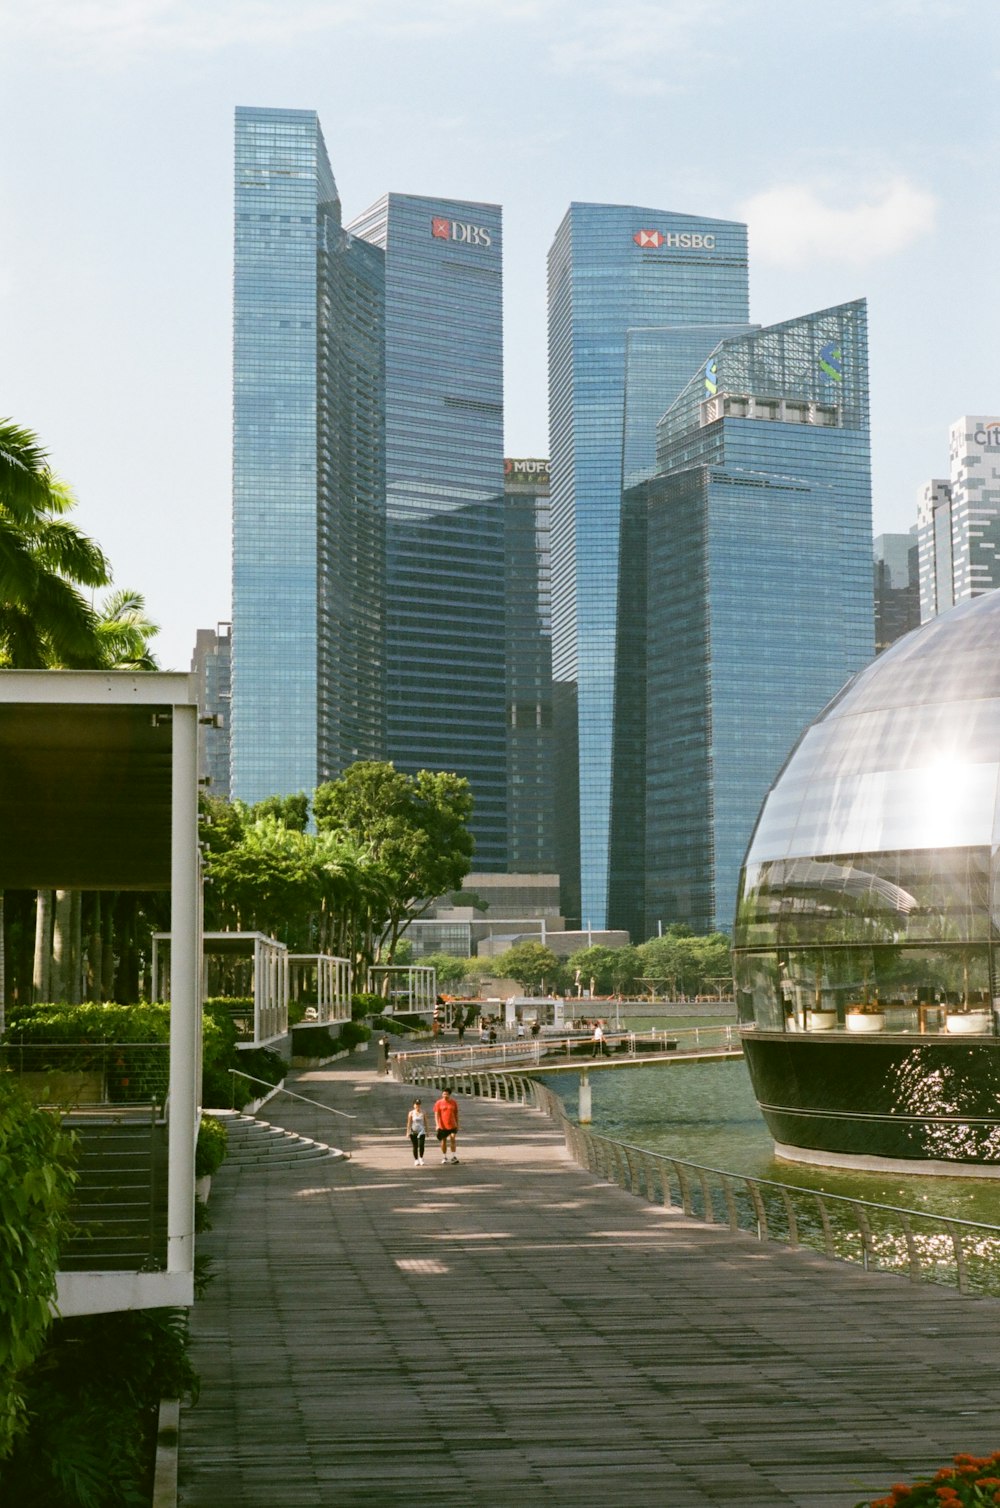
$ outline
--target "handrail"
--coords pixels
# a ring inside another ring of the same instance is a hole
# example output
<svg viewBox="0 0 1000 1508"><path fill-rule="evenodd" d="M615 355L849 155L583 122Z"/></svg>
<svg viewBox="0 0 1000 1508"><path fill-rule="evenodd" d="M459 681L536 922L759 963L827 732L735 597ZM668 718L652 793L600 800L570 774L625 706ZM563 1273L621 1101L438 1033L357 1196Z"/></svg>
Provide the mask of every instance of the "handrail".
<svg viewBox="0 0 1000 1508"><path fill-rule="evenodd" d="M867 1271L882 1270L955 1287L960 1294L1000 1294L1000 1226L864 1200L701 1165L609 1138L571 1121L558 1094L527 1075L499 1070L440 1071L454 1091L531 1106L545 1111L562 1128L568 1152L581 1167L651 1203L680 1208L689 1217L753 1234L758 1240L797 1248L804 1245L830 1258L856 1262Z"/></svg>
<svg viewBox="0 0 1000 1508"><path fill-rule="evenodd" d="M585 1046L594 1040L588 1033L551 1035L533 1039L511 1038L492 1044L474 1043L450 1046L430 1046L394 1052L392 1060L421 1067L430 1060L441 1066L446 1062L481 1064L496 1062L505 1063L512 1058L526 1059L538 1064L556 1056L571 1057L573 1047ZM628 1056L637 1055L636 1041L657 1040L683 1043L679 1051L719 1048L726 1050L742 1047L737 1024L720 1022L718 1025L672 1030L653 1029L638 1031L605 1032L604 1043L609 1047L617 1043L628 1043ZM590 1061L578 1053L580 1064Z"/></svg>
<svg viewBox="0 0 1000 1508"><path fill-rule="evenodd" d="M288 1090L282 1085L276 1085L234 1069L230 1069L229 1074L240 1077L274 1091L279 1092L330 1113L352 1120L357 1118L357 1116L320 1103L309 1098L300 1095L293 1091Z"/></svg>

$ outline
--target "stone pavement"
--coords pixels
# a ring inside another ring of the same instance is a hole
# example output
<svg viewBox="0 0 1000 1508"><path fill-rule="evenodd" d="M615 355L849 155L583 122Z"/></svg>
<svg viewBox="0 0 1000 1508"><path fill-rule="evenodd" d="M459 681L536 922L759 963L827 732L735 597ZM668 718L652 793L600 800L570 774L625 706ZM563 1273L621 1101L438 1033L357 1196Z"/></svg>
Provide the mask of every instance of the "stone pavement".
<svg viewBox="0 0 1000 1508"><path fill-rule="evenodd" d="M181 1416L180 1508L351 1508L355 1505L636 1505L843 1508L964 1451L980 1454L1000 1447L996 1334L1000 1305L768 1246L642 1202L571 1164L556 1129L540 1111L461 1098L460 1164L443 1166L432 1144L424 1168L415 1168L403 1130L412 1091L376 1074L356 1056L288 1081L299 1092L357 1114L353 1159L286 1169L221 1169L211 1193L212 1230L198 1245L213 1256L216 1278L193 1313L194 1360L203 1378L200 1402ZM280 1098L268 1108L276 1123L294 1125Z"/></svg>

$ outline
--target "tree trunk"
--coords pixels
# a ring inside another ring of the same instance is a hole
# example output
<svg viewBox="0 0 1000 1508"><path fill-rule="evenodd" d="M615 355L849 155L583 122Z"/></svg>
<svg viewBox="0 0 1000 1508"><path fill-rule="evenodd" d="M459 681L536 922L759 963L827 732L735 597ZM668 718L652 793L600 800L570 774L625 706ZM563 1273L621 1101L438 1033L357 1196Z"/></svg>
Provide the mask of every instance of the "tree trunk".
<svg viewBox="0 0 1000 1508"><path fill-rule="evenodd" d="M117 897L111 897L102 909L101 926L101 947L98 1001L111 1001L114 997L115 971L114 946L115 937L114 920L114 901Z"/></svg>
<svg viewBox="0 0 1000 1508"><path fill-rule="evenodd" d="M69 923L68 976L66 982L67 999L71 1005L80 1005L82 997L83 952L82 947L82 892L76 889L69 892Z"/></svg>
<svg viewBox="0 0 1000 1508"><path fill-rule="evenodd" d="M52 946L51 999L68 1004L70 996L72 941L71 918L72 892L65 890L56 890L53 920Z"/></svg>
<svg viewBox="0 0 1000 1508"><path fill-rule="evenodd" d="M53 894L52 890L39 890L37 895L35 943L32 982L34 1002L49 1002L52 997L51 964L52 938Z"/></svg>

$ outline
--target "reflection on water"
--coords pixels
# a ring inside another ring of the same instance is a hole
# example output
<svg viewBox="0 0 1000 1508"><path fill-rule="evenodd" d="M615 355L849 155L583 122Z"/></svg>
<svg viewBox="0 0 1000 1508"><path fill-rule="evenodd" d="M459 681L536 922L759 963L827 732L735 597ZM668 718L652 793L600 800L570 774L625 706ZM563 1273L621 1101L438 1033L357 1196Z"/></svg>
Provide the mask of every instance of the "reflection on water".
<svg viewBox="0 0 1000 1508"><path fill-rule="evenodd" d="M710 1063L673 1064L667 1067L596 1072L592 1076L592 1130L625 1142L726 1171L739 1172L825 1192L1000 1225L1000 1180L930 1177L851 1172L779 1161L773 1156L773 1143L755 1100L745 1063L740 1059ZM573 1119L577 1113L577 1078L553 1075L547 1082L561 1095Z"/></svg>

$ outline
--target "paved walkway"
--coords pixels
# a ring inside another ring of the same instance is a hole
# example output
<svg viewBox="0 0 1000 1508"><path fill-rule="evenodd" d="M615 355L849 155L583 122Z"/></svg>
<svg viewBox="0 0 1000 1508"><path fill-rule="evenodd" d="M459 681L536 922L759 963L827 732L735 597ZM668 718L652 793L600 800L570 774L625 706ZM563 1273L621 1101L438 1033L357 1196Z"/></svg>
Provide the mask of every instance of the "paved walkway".
<svg viewBox="0 0 1000 1508"><path fill-rule="evenodd" d="M417 1169L402 1131L411 1092L376 1075L357 1057L297 1077L300 1092L358 1114L353 1159L291 1169L221 1170L211 1194L212 1232L199 1244L214 1257L217 1277L193 1312L194 1358L203 1380L200 1403L181 1418L181 1508L351 1508L355 1505L527 1505L845 1508L962 1450L983 1454L1000 1446L997 1345L1000 1305L770 1247L644 1203L576 1168L541 1112L462 1098L461 1164L442 1167L436 1151Z"/></svg>

